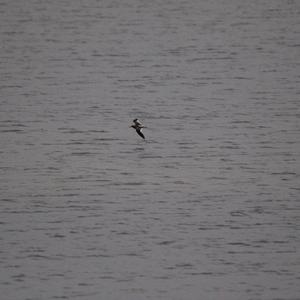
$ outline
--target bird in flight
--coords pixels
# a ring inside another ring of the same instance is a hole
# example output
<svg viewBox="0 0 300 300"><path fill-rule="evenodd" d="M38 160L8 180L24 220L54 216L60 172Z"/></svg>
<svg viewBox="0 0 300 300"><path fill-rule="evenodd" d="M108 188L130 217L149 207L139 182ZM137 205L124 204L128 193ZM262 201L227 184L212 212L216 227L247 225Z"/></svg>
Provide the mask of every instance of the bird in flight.
<svg viewBox="0 0 300 300"><path fill-rule="evenodd" d="M142 128L144 128L143 124L142 124L137 118L133 120L133 122L134 124L129 127L131 127L135 129L138 135L142 137L144 140L145 138L145 137L143 133L141 132Z"/></svg>

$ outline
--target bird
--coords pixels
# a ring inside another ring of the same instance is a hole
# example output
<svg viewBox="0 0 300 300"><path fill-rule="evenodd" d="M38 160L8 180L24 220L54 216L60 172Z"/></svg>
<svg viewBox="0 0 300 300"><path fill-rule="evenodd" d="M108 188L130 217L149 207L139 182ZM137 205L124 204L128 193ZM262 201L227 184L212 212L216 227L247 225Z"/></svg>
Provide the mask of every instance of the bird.
<svg viewBox="0 0 300 300"><path fill-rule="evenodd" d="M143 133L141 132L142 128L144 128L143 124L137 119L137 118L133 120L133 122L134 124L129 127L131 127L135 129L138 135L144 139L145 139L145 137Z"/></svg>

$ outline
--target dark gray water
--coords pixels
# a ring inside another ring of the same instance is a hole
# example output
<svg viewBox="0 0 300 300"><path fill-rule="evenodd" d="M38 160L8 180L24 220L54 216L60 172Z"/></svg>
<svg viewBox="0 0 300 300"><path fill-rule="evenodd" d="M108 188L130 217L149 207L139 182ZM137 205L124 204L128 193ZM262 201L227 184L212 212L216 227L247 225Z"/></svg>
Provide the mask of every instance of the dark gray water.
<svg viewBox="0 0 300 300"><path fill-rule="evenodd" d="M11 1L0 1L0 104L1 157L0 166L1 233L0 256L0 289L3 299L15 300L66 299L173 299L222 299L231 300L250 299L299 299L300 292L299 229L300 213L299 155L300 43L300 2L295 0L213 1L196 0L176 1L111 0ZM145 142L129 126L136 116L145 123Z"/></svg>

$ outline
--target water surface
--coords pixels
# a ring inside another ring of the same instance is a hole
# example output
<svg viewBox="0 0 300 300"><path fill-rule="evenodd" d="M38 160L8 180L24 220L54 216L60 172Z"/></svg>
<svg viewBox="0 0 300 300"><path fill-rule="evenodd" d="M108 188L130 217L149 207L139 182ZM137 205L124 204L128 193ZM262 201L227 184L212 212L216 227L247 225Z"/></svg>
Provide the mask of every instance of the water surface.
<svg viewBox="0 0 300 300"><path fill-rule="evenodd" d="M61 299L278 299L299 299L299 280L299 25L300 7L297 1L156 1L39 1L1 1L0 6L0 92L1 98L0 121L1 143L0 158L1 243L0 250L0 287L6 299L20 300ZM145 123L146 141L142 140L129 126L136 116Z"/></svg>

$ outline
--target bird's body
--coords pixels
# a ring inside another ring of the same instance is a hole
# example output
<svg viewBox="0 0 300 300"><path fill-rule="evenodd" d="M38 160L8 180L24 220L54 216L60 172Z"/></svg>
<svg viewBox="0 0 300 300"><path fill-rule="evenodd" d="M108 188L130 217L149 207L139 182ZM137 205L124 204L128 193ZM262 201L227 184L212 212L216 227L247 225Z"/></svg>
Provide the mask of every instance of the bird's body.
<svg viewBox="0 0 300 300"><path fill-rule="evenodd" d="M133 122L134 124L130 126L135 129L138 135L142 137L144 140L145 138L145 137L143 133L141 132L142 128L144 128L143 124L137 119L134 119Z"/></svg>

